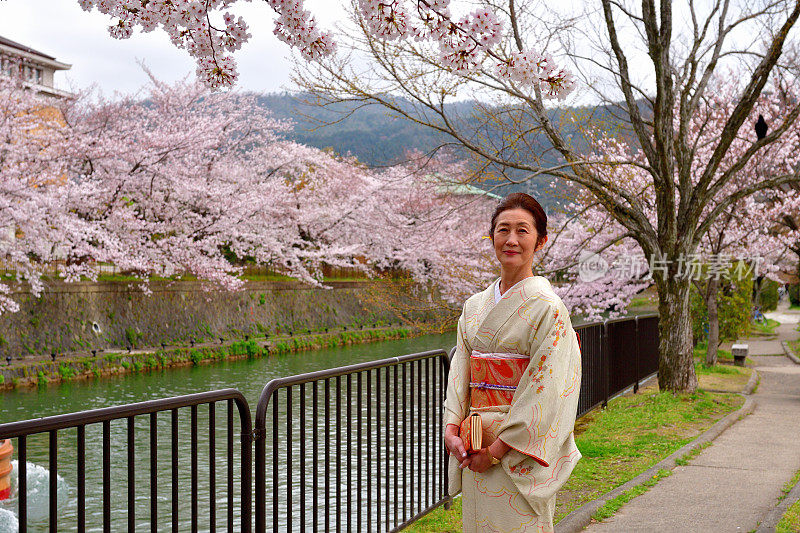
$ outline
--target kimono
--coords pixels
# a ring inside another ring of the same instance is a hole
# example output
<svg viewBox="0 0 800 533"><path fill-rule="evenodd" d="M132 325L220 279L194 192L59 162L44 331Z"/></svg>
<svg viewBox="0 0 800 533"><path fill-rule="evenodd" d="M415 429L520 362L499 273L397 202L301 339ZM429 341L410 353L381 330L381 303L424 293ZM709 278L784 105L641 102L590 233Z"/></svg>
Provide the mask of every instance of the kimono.
<svg viewBox="0 0 800 533"><path fill-rule="evenodd" d="M556 492L565 483L581 456L575 444L573 432L580 388L581 368L579 340L572 326L566 307L543 276L535 276L523 279L500 297L498 279L484 291L468 298L458 323L457 346L450 364L445 405L444 423L460 425L464 418L474 412L480 413L484 432L484 448L498 437L511 448L502 458L500 464L489 467L483 474L459 468L459 460L452 455L449 459L449 493L452 498L460 489L463 494L463 529L464 533L479 532L552 532Z"/></svg>

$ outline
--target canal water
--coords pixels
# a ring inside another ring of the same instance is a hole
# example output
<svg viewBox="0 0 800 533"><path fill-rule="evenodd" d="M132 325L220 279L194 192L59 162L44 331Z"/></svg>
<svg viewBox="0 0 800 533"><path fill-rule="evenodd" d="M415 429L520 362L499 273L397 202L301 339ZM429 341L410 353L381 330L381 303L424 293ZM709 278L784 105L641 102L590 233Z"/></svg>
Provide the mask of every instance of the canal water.
<svg viewBox="0 0 800 533"><path fill-rule="evenodd" d="M448 350L455 344L455 331L450 333L253 359L226 362L39 387L33 391L0 394L0 423L34 418L226 388L236 388L245 395L253 413L260 393L267 382L275 378L440 348ZM215 522L220 530L227 525L226 492L227 412L223 403L215 409L216 441L215 457L217 477L215 495L206 479L211 470L208 443L204 430L199 432L199 504L200 530L208 530L210 525L209 502L217 501ZM48 440L46 435L28 437L28 531L46 531L48 512ZM60 431L59 435L57 484L58 488L59 530L67 531L76 530L77 510L76 431ZM127 529L127 426L125 420L111 422L111 531ZM102 468L102 425L96 424L86 428L86 497L87 531L102 531ZM136 417L136 466L135 491L137 529L149 529L150 471L149 417ZM168 412L158 416L158 505L159 529L169 530L172 513L171 508L170 476L172 469L170 450L171 420ZM182 530L191 512L189 459L185 450L181 453L179 513ZM0 532L14 531L17 516L16 479L12 479L12 498L0 504ZM181 446L189 448L189 409L183 409L179 422ZM206 407L198 409L199 428L208 428L210 415ZM234 501L237 518L239 502L239 465L235 464L234 478L237 482ZM234 428L237 444L240 434L238 421Z"/></svg>

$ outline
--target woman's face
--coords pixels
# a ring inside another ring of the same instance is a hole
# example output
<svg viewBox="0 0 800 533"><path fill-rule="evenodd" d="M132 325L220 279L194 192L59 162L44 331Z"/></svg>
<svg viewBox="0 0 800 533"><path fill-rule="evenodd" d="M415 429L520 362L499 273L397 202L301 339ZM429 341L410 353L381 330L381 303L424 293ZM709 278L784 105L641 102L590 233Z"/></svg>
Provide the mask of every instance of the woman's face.
<svg viewBox="0 0 800 533"><path fill-rule="evenodd" d="M546 235L536 248L536 242L538 237L532 213L519 207L502 211L497 218L493 236L493 242L496 255L503 268L515 269L532 263L534 252L542 248L547 240Z"/></svg>

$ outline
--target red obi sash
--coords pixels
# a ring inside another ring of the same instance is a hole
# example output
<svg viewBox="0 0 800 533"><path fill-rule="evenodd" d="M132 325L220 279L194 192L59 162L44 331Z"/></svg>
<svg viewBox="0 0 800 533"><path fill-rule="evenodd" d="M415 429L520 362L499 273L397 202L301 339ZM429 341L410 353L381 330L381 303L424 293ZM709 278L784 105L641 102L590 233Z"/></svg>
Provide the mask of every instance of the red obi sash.
<svg viewBox="0 0 800 533"><path fill-rule="evenodd" d="M471 407L480 408L504 405L510 405L517 386L529 362L529 356L520 354L504 353L483 353L473 350L470 361L471 371L470 383L471 395Z"/></svg>

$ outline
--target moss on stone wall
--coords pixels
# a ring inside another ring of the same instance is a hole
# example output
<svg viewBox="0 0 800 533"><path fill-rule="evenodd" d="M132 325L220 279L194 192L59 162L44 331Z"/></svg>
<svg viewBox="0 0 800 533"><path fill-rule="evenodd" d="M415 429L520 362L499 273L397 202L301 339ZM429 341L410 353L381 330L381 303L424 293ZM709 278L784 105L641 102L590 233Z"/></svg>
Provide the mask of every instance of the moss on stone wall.
<svg viewBox="0 0 800 533"><path fill-rule="evenodd" d="M299 335L241 340L216 346L184 346L175 348L136 352L110 352L92 357L75 357L53 361L39 361L21 362L8 367L0 368L0 390L9 390L19 388L31 388L59 382L177 367L189 365L210 364L218 361L281 355L300 351L403 338L419 334L418 330L406 328L393 328L386 327L352 331L309 333Z"/></svg>

